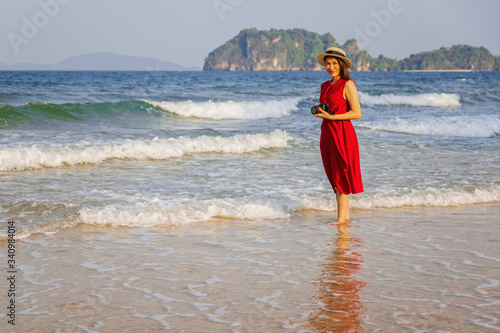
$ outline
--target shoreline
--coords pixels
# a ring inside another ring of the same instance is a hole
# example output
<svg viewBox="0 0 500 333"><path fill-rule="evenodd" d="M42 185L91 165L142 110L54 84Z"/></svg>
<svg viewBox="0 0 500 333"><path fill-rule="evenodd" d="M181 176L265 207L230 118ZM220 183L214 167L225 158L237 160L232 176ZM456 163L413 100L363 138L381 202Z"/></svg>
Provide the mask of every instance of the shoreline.
<svg viewBox="0 0 500 333"><path fill-rule="evenodd" d="M454 207L413 207L390 209L357 210L352 212L353 223L337 225L331 212L304 212L287 219L267 221L239 221L224 219L181 226L140 228L104 227L81 225L50 235L37 234L17 241L16 259L18 267L16 303L16 330L33 332L83 330L101 332L131 331L158 332L170 329L175 332L303 331L308 332L349 329L359 332L396 332L418 330L477 331L500 328L499 322L492 319L498 314L500 260L499 207L499 203ZM5 310L0 313L0 327L7 329L7 317ZM7 261L5 241L1 247L2 260Z"/></svg>
<svg viewBox="0 0 500 333"><path fill-rule="evenodd" d="M474 70L460 69L443 69L439 70L437 69L435 70L401 70L401 72L479 72ZM491 72L495 72L493 71L492 71ZM487 71L489 72L491 71Z"/></svg>
<svg viewBox="0 0 500 333"><path fill-rule="evenodd" d="M76 69L72 70L66 69L0 69L0 72L142 72L151 73L147 69L141 70L105 70L101 69L91 70L80 70ZM159 70L154 72L187 72L185 73L194 72L260 72L258 73L267 72L299 72L297 73L306 72L322 72L322 69L316 70L251 70L247 71L235 70L201 70ZM359 70L361 71L353 70L351 71L355 73L360 72L421 72L500 72L497 70L480 70L458 69L443 69L441 70L406 70L388 71L390 70L381 71Z"/></svg>

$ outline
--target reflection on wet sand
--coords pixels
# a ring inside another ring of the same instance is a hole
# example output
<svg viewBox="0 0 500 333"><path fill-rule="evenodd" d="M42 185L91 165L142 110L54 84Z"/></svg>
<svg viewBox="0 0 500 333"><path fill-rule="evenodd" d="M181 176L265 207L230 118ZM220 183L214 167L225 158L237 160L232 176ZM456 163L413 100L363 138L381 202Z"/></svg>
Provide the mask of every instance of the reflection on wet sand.
<svg viewBox="0 0 500 333"><path fill-rule="evenodd" d="M317 282L318 293L314 296L320 302L321 307L309 315L309 322L313 329L320 332L365 332L361 326L362 322L362 314L366 311L360 299L359 292L364 289L366 283L357 279L356 274L363 265L363 259L359 253L355 252L355 249L360 246L361 242L360 238L352 238L349 233L349 224L343 223L337 225L338 229L338 236L330 252L325 257L324 269Z"/></svg>

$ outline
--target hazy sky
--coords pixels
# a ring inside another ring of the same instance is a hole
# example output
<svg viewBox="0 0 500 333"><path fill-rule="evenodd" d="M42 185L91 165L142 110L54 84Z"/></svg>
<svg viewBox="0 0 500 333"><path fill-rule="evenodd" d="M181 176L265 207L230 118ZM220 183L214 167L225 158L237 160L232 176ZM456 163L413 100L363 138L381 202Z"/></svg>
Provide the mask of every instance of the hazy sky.
<svg viewBox="0 0 500 333"><path fill-rule="evenodd" d="M341 45L348 39L357 38L362 50L366 49L374 57L382 54L391 58L401 59L415 53L460 44L486 47L495 55L500 55L500 0L362 0L354 1L315 0L118 0L0 0L0 62L11 64L21 62L47 63L55 64L71 56L94 52L113 52L125 55L144 56L201 68L208 53L239 33L242 29L254 27L258 29L284 29L301 28L322 34L330 32Z"/></svg>

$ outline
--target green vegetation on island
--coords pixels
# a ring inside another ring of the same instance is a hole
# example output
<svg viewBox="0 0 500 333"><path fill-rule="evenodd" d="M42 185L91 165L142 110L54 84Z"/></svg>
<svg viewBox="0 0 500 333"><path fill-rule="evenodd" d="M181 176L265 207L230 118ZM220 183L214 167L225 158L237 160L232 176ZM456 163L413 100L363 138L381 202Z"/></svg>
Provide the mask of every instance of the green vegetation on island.
<svg viewBox="0 0 500 333"><path fill-rule="evenodd" d="M327 45L336 45L335 40L331 34L319 35L315 33L300 29L288 30L280 30L272 29L268 31L260 31L254 28L242 30L238 35L210 53L206 59L203 69L208 70L250 71L269 70L315 70L318 66L315 56L324 51Z"/></svg>
<svg viewBox="0 0 500 333"><path fill-rule="evenodd" d="M322 35L302 29L284 30L258 30L254 28L243 30L236 36L210 53L205 60L203 70L208 71L298 71L319 70L323 68L316 62L316 56L330 46L340 47L346 51L348 57L352 62L352 71L362 71L439 70L454 70L499 71L500 57L494 57L485 47L476 47L465 45L456 45L449 48L443 47L437 50L413 54L400 61L380 55L375 58L371 57L367 51L360 50L355 39L348 40L343 45L339 45L330 33Z"/></svg>
<svg viewBox="0 0 500 333"><path fill-rule="evenodd" d="M400 61L401 69L406 70L472 70L487 71L498 70L498 61L485 47L476 47L465 45L456 45L449 48L441 47L440 49L428 52L422 52L410 55L411 56Z"/></svg>

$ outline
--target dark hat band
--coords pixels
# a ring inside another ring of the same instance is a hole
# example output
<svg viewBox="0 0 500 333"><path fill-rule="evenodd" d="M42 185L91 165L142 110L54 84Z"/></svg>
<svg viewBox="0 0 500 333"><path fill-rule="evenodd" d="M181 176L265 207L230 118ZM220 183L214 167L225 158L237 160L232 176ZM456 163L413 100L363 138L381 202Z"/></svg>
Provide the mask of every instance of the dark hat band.
<svg viewBox="0 0 500 333"><path fill-rule="evenodd" d="M335 55L343 57L347 57L345 55L337 51L334 51L330 50L325 52L327 54Z"/></svg>

